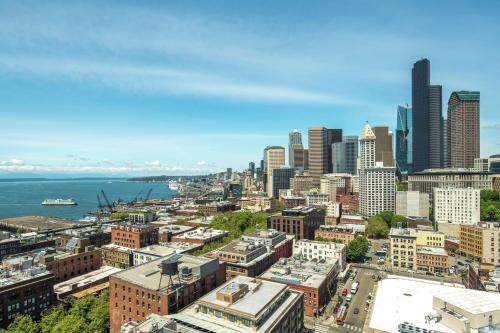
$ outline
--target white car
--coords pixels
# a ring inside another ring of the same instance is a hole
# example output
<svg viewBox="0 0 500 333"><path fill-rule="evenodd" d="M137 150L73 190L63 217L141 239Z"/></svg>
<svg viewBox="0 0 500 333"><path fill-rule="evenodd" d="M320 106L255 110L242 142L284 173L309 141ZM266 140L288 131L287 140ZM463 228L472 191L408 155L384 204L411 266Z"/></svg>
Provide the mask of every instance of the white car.
<svg viewBox="0 0 500 333"><path fill-rule="evenodd" d="M352 299L352 295L350 292L346 297L346 302L350 302Z"/></svg>

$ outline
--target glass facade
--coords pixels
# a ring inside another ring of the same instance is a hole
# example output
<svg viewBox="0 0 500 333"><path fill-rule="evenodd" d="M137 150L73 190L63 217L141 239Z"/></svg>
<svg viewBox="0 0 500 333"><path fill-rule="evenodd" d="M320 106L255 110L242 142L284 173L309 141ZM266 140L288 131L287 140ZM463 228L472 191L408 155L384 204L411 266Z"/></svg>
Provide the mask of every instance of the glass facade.
<svg viewBox="0 0 500 333"><path fill-rule="evenodd" d="M412 125L412 108L407 105L403 106L399 105L397 111L396 142L396 160L397 168L400 173L407 172L411 172L413 169L413 157L412 146L413 142Z"/></svg>
<svg viewBox="0 0 500 333"><path fill-rule="evenodd" d="M337 142L332 145L332 173L348 173L354 175L357 173L356 167L357 169L358 145L358 136L343 136L342 142Z"/></svg>

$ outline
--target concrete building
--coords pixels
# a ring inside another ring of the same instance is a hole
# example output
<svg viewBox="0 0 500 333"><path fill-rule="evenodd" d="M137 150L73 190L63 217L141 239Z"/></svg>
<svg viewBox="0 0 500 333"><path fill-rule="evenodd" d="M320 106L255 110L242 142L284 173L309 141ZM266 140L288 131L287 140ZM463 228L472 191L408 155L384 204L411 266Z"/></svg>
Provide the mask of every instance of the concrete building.
<svg viewBox="0 0 500 333"><path fill-rule="evenodd" d="M308 132L309 140L309 173L313 179L313 185L319 186L320 182L320 178L323 174L328 173L328 162L329 150L332 148L328 146L327 139L327 129L323 127L317 127L315 128L309 128Z"/></svg>
<svg viewBox="0 0 500 333"><path fill-rule="evenodd" d="M338 224L340 222L340 218L342 214L342 204L337 202L329 202L326 206L325 224L334 225Z"/></svg>
<svg viewBox="0 0 500 333"><path fill-rule="evenodd" d="M32 266L31 265L21 270L0 270L0 328L7 328L9 324L13 322L18 315L29 315L35 320L39 320L44 310L55 303L54 290L54 275L48 271L42 266Z"/></svg>
<svg viewBox="0 0 500 333"><path fill-rule="evenodd" d="M109 276L121 271L121 269L110 266L103 266L98 269L54 285L54 292L58 301L63 301L65 297L72 296L76 298L80 298L87 295L99 293L109 288Z"/></svg>
<svg viewBox="0 0 500 333"><path fill-rule="evenodd" d="M480 192L478 189L468 188L451 188L434 188L433 212L435 223L440 224L452 223L455 224L475 224L480 221Z"/></svg>
<svg viewBox="0 0 500 333"><path fill-rule="evenodd" d="M301 193L309 191L315 187L313 184L313 180L312 176L308 175L295 175L290 181L290 188L296 193Z"/></svg>
<svg viewBox="0 0 500 333"><path fill-rule="evenodd" d="M285 148L278 146L267 146L264 151L264 160L265 172L267 175L266 188L266 192L270 198L273 194L273 170L278 169L285 165Z"/></svg>
<svg viewBox="0 0 500 333"><path fill-rule="evenodd" d="M271 228L286 233L290 235L294 235L296 240L309 239L314 239L314 233L317 228L324 223L324 210L318 208L308 207L297 207L290 209L286 209L279 213L270 216L270 220Z"/></svg>
<svg viewBox="0 0 500 333"><path fill-rule="evenodd" d="M290 167L296 169L300 170L304 170L304 150L302 142L302 137L301 133L297 130L293 130L293 131L289 133L289 163Z"/></svg>
<svg viewBox="0 0 500 333"><path fill-rule="evenodd" d="M262 279L288 285L291 289L304 293L304 315L312 317L317 316L324 312L324 309L331 299L332 291L336 290L336 278L340 271L340 267L338 263L333 261L310 261L296 258L290 259L282 258L268 270L258 278Z"/></svg>
<svg viewBox="0 0 500 333"><path fill-rule="evenodd" d="M479 91L458 91L451 94L448 103L448 119L447 124L448 128L447 132L448 138L448 167L457 168L474 168L474 159L480 158L480 95Z"/></svg>
<svg viewBox="0 0 500 333"><path fill-rule="evenodd" d="M198 206L198 212L202 214L204 216L212 216L224 213L225 212L232 211L236 210L236 206L234 203L227 201L213 201L202 205Z"/></svg>
<svg viewBox="0 0 500 333"><path fill-rule="evenodd" d="M303 153L304 155L304 171L309 170L309 149L304 149Z"/></svg>
<svg viewBox="0 0 500 333"><path fill-rule="evenodd" d="M238 202L241 210L247 210L255 212L259 212L266 211L274 209L274 201L270 198L266 196L253 196L241 198Z"/></svg>
<svg viewBox="0 0 500 333"><path fill-rule="evenodd" d="M382 162L382 166L391 167L395 166L394 161L393 150L393 146L392 144L393 140L393 136L391 131L389 131L389 127L373 127L372 129L374 133L376 138L375 147L375 162Z"/></svg>
<svg viewBox="0 0 500 333"><path fill-rule="evenodd" d="M305 193L306 201L306 205L309 206L324 206L330 202L330 195L326 193L322 193L319 191L315 189L312 190Z"/></svg>
<svg viewBox="0 0 500 333"><path fill-rule="evenodd" d="M146 246L158 243L158 228L152 225L146 224L136 224L134 225L128 224L124 225L120 225L112 228L112 243L119 246L127 247L133 249L137 249Z"/></svg>
<svg viewBox="0 0 500 333"><path fill-rule="evenodd" d="M227 245L206 255L212 258L216 258L225 263L226 269L226 277L228 280L238 275L253 277L260 275L279 259L283 257L290 257L292 254L293 241L294 237L281 232L270 229L268 230L260 230L250 235L243 236L238 240L236 240Z"/></svg>
<svg viewBox="0 0 500 333"><path fill-rule="evenodd" d="M429 204L429 194L416 191L396 191L396 214L401 215L407 217L428 218L430 205Z"/></svg>
<svg viewBox="0 0 500 333"><path fill-rule="evenodd" d="M129 222L132 224L144 224L155 221L155 214L151 212L131 212L133 213L129 213Z"/></svg>
<svg viewBox="0 0 500 333"><path fill-rule="evenodd" d="M192 226L175 224L168 224L170 225L161 226L158 231L159 237L159 243L170 242L173 236L176 236L181 234L195 229L196 227Z"/></svg>
<svg viewBox="0 0 500 333"><path fill-rule="evenodd" d="M167 318L173 319L177 325L176 332L202 333L208 331L214 333L244 333L248 332L265 333L301 333L304 329L304 295L283 284L254 278L239 276L199 299L196 303L176 314L168 315Z"/></svg>
<svg viewBox="0 0 500 333"><path fill-rule="evenodd" d="M479 172L468 169L438 169L434 170L426 170L421 172L413 173L408 175L408 191L417 191L429 194L431 202L433 199L433 188L447 188L451 187L460 188L489 189L500 190L500 173Z"/></svg>
<svg viewBox="0 0 500 333"><path fill-rule="evenodd" d="M137 266L160 258L165 257L177 252L175 249L161 245L151 245L140 249L136 249L132 250L133 266Z"/></svg>
<svg viewBox="0 0 500 333"><path fill-rule="evenodd" d="M347 245L358 236L363 236L365 233L365 225L344 225L340 224L338 225L323 225L318 228L315 232L315 238L328 239L334 241L340 241L342 244Z"/></svg>
<svg viewBox="0 0 500 333"><path fill-rule="evenodd" d="M228 235L228 232L224 230L219 230L206 227L201 227L194 230L189 231L176 236L172 237L172 242L190 243L199 244L203 244L203 245L221 240Z"/></svg>
<svg viewBox="0 0 500 333"><path fill-rule="evenodd" d="M395 276L391 276L379 282L373 303L370 318L364 331L378 333L409 332L433 332L452 333L475 332L494 332L500 329L500 294L467 289L460 285L449 284L438 281L421 280ZM386 315L396 313L398 315Z"/></svg>
<svg viewBox="0 0 500 333"><path fill-rule="evenodd" d="M489 159L487 158L475 158L474 161L474 171L483 172L489 172Z"/></svg>
<svg viewBox="0 0 500 333"><path fill-rule="evenodd" d="M281 198L283 205L285 209L288 209L300 206L305 206L306 204L306 197L298 196L286 196Z"/></svg>
<svg viewBox="0 0 500 333"><path fill-rule="evenodd" d="M395 167L385 167L380 162L376 162L376 137L370 125L367 122L360 137L360 211L363 216L369 217L377 214L383 211L395 211Z"/></svg>
<svg viewBox="0 0 500 333"><path fill-rule="evenodd" d="M346 245L338 243L330 242L323 242L307 240L301 240L295 242L293 250L294 255L299 255L302 259L306 260L323 261L336 261L342 271L345 267L346 263Z"/></svg>
<svg viewBox="0 0 500 333"><path fill-rule="evenodd" d="M159 314L164 315L176 312L190 304L209 291L214 289L225 281L225 269L223 265L219 265L218 260L188 255L174 254L168 257L155 260L120 272L110 277L110 333L119 333L123 323L133 321L139 323L144 322L149 314Z"/></svg>
<svg viewBox="0 0 500 333"><path fill-rule="evenodd" d="M273 192L272 197L277 198L279 198L279 191L285 189L290 189L290 179L294 177L295 173L294 168L288 167L279 167L281 168L274 169L273 172L273 185Z"/></svg>
<svg viewBox="0 0 500 333"><path fill-rule="evenodd" d="M335 174L326 174L320 177L320 193L329 195L329 201L331 202L335 202L337 193L337 189L338 177L335 176Z"/></svg>
<svg viewBox="0 0 500 333"><path fill-rule="evenodd" d="M149 314L146 320L140 323L133 321L125 322L121 327L120 333L178 333L176 322L166 316L162 316L157 314Z"/></svg>
<svg viewBox="0 0 500 333"><path fill-rule="evenodd" d="M400 270L416 270L415 258L416 260L416 233L414 229L391 228L390 233L389 232L390 244L391 264L393 269Z"/></svg>
<svg viewBox="0 0 500 333"><path fill-rule="evenodd" d="M459 252L468 257L486 264L491 264L496 266L500 265L500 223L494 222L483 222L473 225L460 225Z"/></svg>
<svg viewBox="0 0 500 333"><path fill-rule="evenodd" d="M132 266L133 264L132 249L127 247L121 246L114 244L108 244L101 247L101 252L102 264L123 269L125 269Z"/></svg>

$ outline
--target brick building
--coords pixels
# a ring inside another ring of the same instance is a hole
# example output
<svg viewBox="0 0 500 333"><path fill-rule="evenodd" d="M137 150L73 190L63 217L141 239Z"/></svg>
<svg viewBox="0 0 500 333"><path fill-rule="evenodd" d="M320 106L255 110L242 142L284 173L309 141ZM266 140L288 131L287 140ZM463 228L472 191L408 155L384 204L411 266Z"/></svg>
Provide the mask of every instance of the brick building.
<svg viewBox="0 0 500 333"><path fill-rule="evenodd" d="M212 202L204 205L200 205L198 208L198 212L204 215L205 216L211 216L223 213L228 211L232 211L236 210L236 204L231 202Z"/></svg>
<svg viewBox="0 0 500 333"><path fill-rule="evenodd" d="M319 237L324 239L335 240L339 241L343 244L347 245L358 236L363 236L365 233L365 225L344 225L340 224L338 225L323 225L318 228L315 232L315 237L317 238Z"/></svg>
<svg viewBox="0 0 500 333"><path fill-rule="evenodd" d="M108 265L114 267L125 269L133 265L132 249L125 247L113 244L104 245L101 249L101 256L103 265Z"/></svg>
<svg viewBox="0 0 500 333"><path fill-rule="evenodd" d="M445 249L441 247L437 247L417 246L416 255L416 267L417 271L421 272L440 273L446 273L448 269L448 254Z"/></svg>
<svg viewBox="0 0 500 333"><path fill-rule="evenodd" d="M142 224L132 225L128 224L126 225L122 225L112 228L112 242L113 244L134 249L136 249L150 245L158 244L158 227L150 225Z"/></svg>
<svg viewBox="0 0 500 333"><path fill-rule="evenodd" d="M110 277L110 333L118 333L123 323L132 321L140 323L144 321L149 314L159 314L164 315L174 313L190 304L206 293L214 289L225 281L225 265L220 265L217 259L175 254L171 256L152 261L142 265L127 269Z"/></svg>
<svg viewBox="0 0 500 333"><path fill-rule="evenodd" d="M310 207L296 207L291 209L286 209L279 213L272 215L270 219L271 228L292 235L294 235L296 240L307 239L314 239L314 231L319 228L320 225L324 224L325 213L323 209Z"/></svg>

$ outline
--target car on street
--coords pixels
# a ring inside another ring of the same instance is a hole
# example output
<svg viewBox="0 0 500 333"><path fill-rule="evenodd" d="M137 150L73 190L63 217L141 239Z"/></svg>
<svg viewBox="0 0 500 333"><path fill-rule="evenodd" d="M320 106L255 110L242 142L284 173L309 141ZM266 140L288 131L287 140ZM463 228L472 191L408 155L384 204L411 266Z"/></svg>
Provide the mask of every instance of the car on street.
<svg viewBox="0 0 500 333"><path fill-rule="evenodd" d="M349 293L346 297L346 302L350 302L352 299L352 294Z"/></svg>
<svg viewBox="0 0 500 333"><path fill-rule="evenodd" d="M347 288L343 288L342 291L342 296L345 297L346 296L348 291L347 292Z"/></svg>
<svg viewBox="0 0 500 333"><path fill-rule="evenodd" d="M465 264L463 262L459 261L457 261L458 265L462 266Z"/></svg>
<svg viewBox="0 0 500 333"><path fill-rule="evenodd" d="M359 312L359 308L355 308L353 312L354 314L358 314Z"/></svg>

